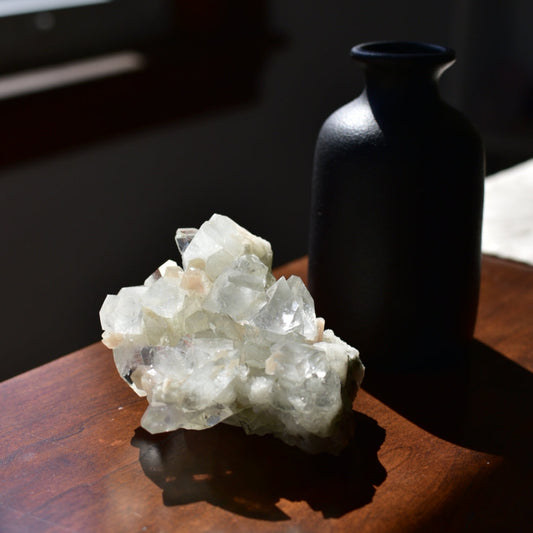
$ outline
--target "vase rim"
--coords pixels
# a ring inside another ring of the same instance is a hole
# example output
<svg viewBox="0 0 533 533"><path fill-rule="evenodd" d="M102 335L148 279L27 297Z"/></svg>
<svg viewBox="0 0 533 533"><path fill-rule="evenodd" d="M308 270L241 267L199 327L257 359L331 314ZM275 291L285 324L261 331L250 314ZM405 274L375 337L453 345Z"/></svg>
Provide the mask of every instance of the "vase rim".
<svg viewBox="0 0 533 533"><path fill-rule="evenodd" d="M358 44L351 49L351 56L360 61L366 63L371 63L384 61L398 63L409 63L440 64L452 62L455 60L455 51L447 47L435 44L413 41L375 41Z"/></svg>

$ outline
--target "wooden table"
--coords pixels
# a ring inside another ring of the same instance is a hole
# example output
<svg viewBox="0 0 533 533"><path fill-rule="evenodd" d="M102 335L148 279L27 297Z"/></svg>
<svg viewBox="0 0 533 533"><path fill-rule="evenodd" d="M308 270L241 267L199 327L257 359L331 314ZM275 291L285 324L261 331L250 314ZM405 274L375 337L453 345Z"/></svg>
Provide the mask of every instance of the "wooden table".
<svg viewBox="0 0 533 533"><path fill-rule="evenodd" d="M225 532L330 532L533 531L533 268L484 256L480 310L475 343L470 359L470 374L460 379L456 376L385 376L380 384L360 392L354 404L358 433L353 445L340 457L308 456L269 437L245 437L239 429L221 425L206 431L179 431L153 437L138 427L145 405L116 374L110 353L100 342L0 384L1 413L0 458L0 530L5 533L86 531L105 532ZM305 258L278 269L277 274L297 273L305 277Z"/></svg>

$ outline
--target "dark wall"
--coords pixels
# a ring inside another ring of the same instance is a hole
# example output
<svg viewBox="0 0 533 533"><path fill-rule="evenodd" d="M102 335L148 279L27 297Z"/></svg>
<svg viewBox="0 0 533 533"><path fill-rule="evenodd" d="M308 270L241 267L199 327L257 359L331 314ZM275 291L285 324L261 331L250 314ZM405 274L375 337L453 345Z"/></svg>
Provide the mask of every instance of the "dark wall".
<svg viewBox="0 0 533 533"><path fill-rule="evenodd" d="M113 119L121 100L109 85L113 106L92 102L91 87L101 100L102 92L96 85L84 89L73 108L55 102L58 112L40 115L54 120L45 128L38 114L18 124L16 118L26 108L25 100L0 104L9 115L9 106L20 106L11 112L12 130L2 132L4 143L11 142L13 151L27 135L37 149L26 146L19 157L8 158L0 170L0 239L3 256L1 264L3 361L0 378L8 377L100 339L98 311L106 293L115 293L123 286L141 283L159 264L178 255L172 238L177 227L199 225L214 212L223 213L272 242L276 265L306 254L310 178L314 144L321 123L334 109L356 96L362 87L362 77L348 56L349 48L358 42L380 39L404 39L429 41L463 48L462 11L450 9L450 2L384 1L291 2L276 0L264 3L261 45L250 35L233 44L233 54L223 53L215 45L195 63L216 74L196 78L202 99L198 102L184 63L172 63L172 49L163 65L172 74L154 75L154 87L144 79L139 90L128 82L124 94L129 106ZM443 81L443 90L450 99L460 99L462 87L452 68ZM66 131L56 141L49 137L62 128ZM177 47L185 61L190 50ZM238 76L243 70L250 69L250 76ZM122 120L132 127L121 129ZM457 73L465 71L458 62ZM92 128L93 136L83 134Z"/></svg>

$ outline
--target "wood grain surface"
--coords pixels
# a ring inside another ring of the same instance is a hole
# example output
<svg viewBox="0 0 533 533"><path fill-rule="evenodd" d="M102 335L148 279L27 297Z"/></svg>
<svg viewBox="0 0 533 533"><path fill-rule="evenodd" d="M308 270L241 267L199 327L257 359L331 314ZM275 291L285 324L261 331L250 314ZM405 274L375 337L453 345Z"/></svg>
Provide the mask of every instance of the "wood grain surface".
<svg viewBox="0 0 533 533"><path fill-rule="evenodd" d="M256 532L339 532L530 531L533 520L533 414L533 268L484 256L481 299L476 338L463 374L383 376L367 382L353 404L357 433L350 447L340 457L310 456L269 437L247 437L237 428L221 425L206 431L178 431L153 437L138 426L146 405L117 375L110 352L100 342L0 384L0 531L7 533L34 532ZM276 275L298 274L305 278L305 258L278 269Z"/></svg>

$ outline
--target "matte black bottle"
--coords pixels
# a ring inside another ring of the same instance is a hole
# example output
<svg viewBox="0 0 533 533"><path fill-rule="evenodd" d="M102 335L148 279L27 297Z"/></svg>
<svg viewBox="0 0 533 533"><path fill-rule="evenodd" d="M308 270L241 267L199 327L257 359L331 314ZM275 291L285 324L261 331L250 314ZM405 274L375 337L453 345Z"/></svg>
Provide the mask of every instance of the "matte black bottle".
<svg viewBox="0 0 533 533"><path fill-rule="evenodd" d="M463 115L441 100L438 89L438 77L455 59L454 51L435 45L405 42L377 42L358 45L352 49L352 55L365 69L366 87L359 97L333 113L322 126L316 146L312 191L309 261L309 284L318 313L337 334L359 349L368 369L438 368L456 363L461 356L461 350L472 337L476 318L480 278L481 232L484 177L484 153L480 137Z"/></svg>

